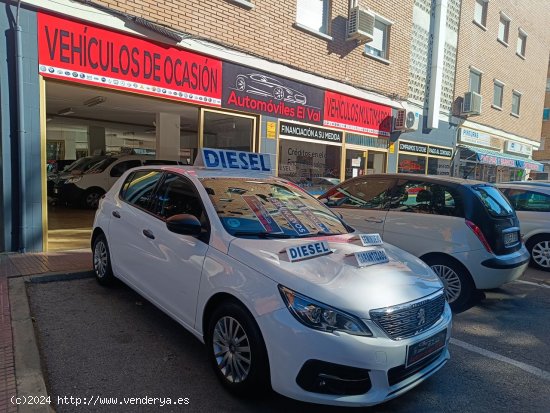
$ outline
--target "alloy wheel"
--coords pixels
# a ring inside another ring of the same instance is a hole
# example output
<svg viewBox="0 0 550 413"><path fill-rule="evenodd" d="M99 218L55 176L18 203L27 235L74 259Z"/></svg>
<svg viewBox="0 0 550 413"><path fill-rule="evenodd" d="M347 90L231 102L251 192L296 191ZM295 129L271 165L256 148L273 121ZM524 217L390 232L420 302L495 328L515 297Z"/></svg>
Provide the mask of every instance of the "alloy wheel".
<svg viewBox="0 0 550 413"><path fill-rule="evenodd" d="M98 278L104 278L107 272L108 262L107 249L104 242L101 240L96 243L94 251L94 269Z"/></svg>
<svg viewBox="0 0 550 413"><path fill-rule="evenodd" d="M87 205L91 208L97 208L101 194L97 192L90 192L86 197L86 201L85 199L86 205Z"/></svg>
<svg viewBox="0 0 550 413"><path fill-rule="evenodd" d="M460 279L457 273L451 268L447 266L443 265L432 265L431 268L441 280L443 282L447 301L450 303L454 302L460 295L462 288Z"/></svg>
<svg viewBox="0 0 550 413"><path fill-rule="evenodd" d="M224 316L218 320L214 328L213 341L213 350L217 365L224 377L231 383L239 383L244 381L249 375L251 366L251 354L249 338L242 326L235 318L228 316Z"/></svg>
<svg viewBox="0 0 550 413"><path fill-rule="evenodd" d="M531 253L532 257L536 264L537 264L541 267L546 268L550 268L550 241L547 240L536 243L533 247Z"/></svg>

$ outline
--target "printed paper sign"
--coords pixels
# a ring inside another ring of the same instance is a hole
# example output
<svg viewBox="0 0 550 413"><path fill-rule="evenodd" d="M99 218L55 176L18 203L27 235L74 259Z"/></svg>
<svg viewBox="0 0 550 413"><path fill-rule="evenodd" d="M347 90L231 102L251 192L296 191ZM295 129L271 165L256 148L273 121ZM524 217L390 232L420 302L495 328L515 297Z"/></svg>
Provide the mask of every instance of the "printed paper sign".
<svg viewBox="0 0 550 413"><path fill-rule="evenodd" d="M252 195L243 195L242 198L248 205L261 224L267 232L272 233L282 233L282 230L262 204L260 200L256 196Z"/></svg>
<svg viewBox="0 0 550 413"><path fill-rule="evenodd" d="M383 243L382 239L378 233L375 233L371 234L360 234L358 235L361 242L363 246L376 246L383 245Z"/></svg>
<svg viewBox="0 0 550 413"><path fill-rule="evenodd" d="M304 224L298 219L294 213L279 200L271 197L267 199L277 208L279 212L287 221L298 235L302 236L310 234L310 232Z"/></svg>
<svg viewBox="0 0 550 413"><path fill-rule="evenodd" d="M327 241L317 241L315 242L286 248L286 252L288 257L291 262L299 261L325 255L332 253L332 251L329 247Z"/></svg>
<svg viewBox="0 0 550 413"><path fill-rule="evenodd" d="M373 250L355 252L354 255L360 268L361 267L390 262L386 254L384 249L377 249Z"/></svg>
<svg viewBox="0 0 550 413"><path fill-rule="evenodd" d="M331 232L329 228L315 215L313 211L306 206L301 200L297 199L293 199L292 202L299 209L302 214L308 218L319 230L323 232L329 233Z"/></svg>

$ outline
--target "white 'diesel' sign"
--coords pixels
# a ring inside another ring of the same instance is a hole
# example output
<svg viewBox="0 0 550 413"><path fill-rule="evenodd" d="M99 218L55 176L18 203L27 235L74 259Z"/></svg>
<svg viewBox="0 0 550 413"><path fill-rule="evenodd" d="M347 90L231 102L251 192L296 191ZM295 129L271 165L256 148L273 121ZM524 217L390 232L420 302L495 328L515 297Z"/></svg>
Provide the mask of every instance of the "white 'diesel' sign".
<svg viewBox="0 0 550 413"><path fill-rule="evenodd" d="M325 255L332 253L332 251L329 247L327 241L318 241L310 243L291 247L287 247L285 250L290 261L291 262L303 260Z"/></svg>
<svg viewBox="0 0 550 413"><path fill-rule="evenodd" d="M359 234L358 236L363 246L376 246L383 245L383 241L379 234L377 233L373 233L371 234Z"/></svg>
<svg viewBox="0 0 550 413"><path fill-rule="evenodd" d="M389 262L389 258L386 254L384 249L375 249L371 250L355 252L354 255L358 263L359 267L364 267L377 264L385 263Z"/></svg>

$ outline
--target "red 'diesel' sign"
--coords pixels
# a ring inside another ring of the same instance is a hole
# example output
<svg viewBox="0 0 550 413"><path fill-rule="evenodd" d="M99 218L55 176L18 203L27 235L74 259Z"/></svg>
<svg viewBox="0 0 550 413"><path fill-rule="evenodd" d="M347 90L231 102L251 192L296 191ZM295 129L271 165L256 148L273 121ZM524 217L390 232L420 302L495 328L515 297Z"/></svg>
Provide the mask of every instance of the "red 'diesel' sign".
<svg viewBox="0 0 550 413"><path fill-rule="evenodd" d="M44 76L116 89L214 106L221 106L222 80L222 61L213 58L193 53L174 47L153 42L130 35L112 31L92 25L65 19L39 12L38 19L39 61L39 71Z"/></svg>
<svg viewBox="0 0 550 413"><path fill-rule="evenodd" d="M329 126L359 133L363 133L378 136L390 136L392 121L392 108L390 107L366 101L329 91L325 91L323 125Z"/></svg>

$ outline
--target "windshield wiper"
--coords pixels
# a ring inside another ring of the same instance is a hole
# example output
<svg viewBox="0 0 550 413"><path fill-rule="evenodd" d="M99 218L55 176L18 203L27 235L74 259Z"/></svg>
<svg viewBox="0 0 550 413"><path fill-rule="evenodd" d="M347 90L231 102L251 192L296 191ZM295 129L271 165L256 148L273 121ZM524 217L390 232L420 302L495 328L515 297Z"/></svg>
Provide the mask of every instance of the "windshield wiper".
<svg viewBox="0 0 550 413"><path fill-rule="evenodd" d="M344 233L333 233L321 231L315 233L311 233L307 235L302 236L301 238L313 237L322 236L330 236L337 235L341 235Z"/></svg>
<svg viewBox="0 0 550 413"><path fill-rule="evenodd" d="M251 231L236 231L232 233L232 235L237 236L256 236L260 238L278 238L285 239L292 238L292 236L288 234L280 233L263 232Z"/></svg>

